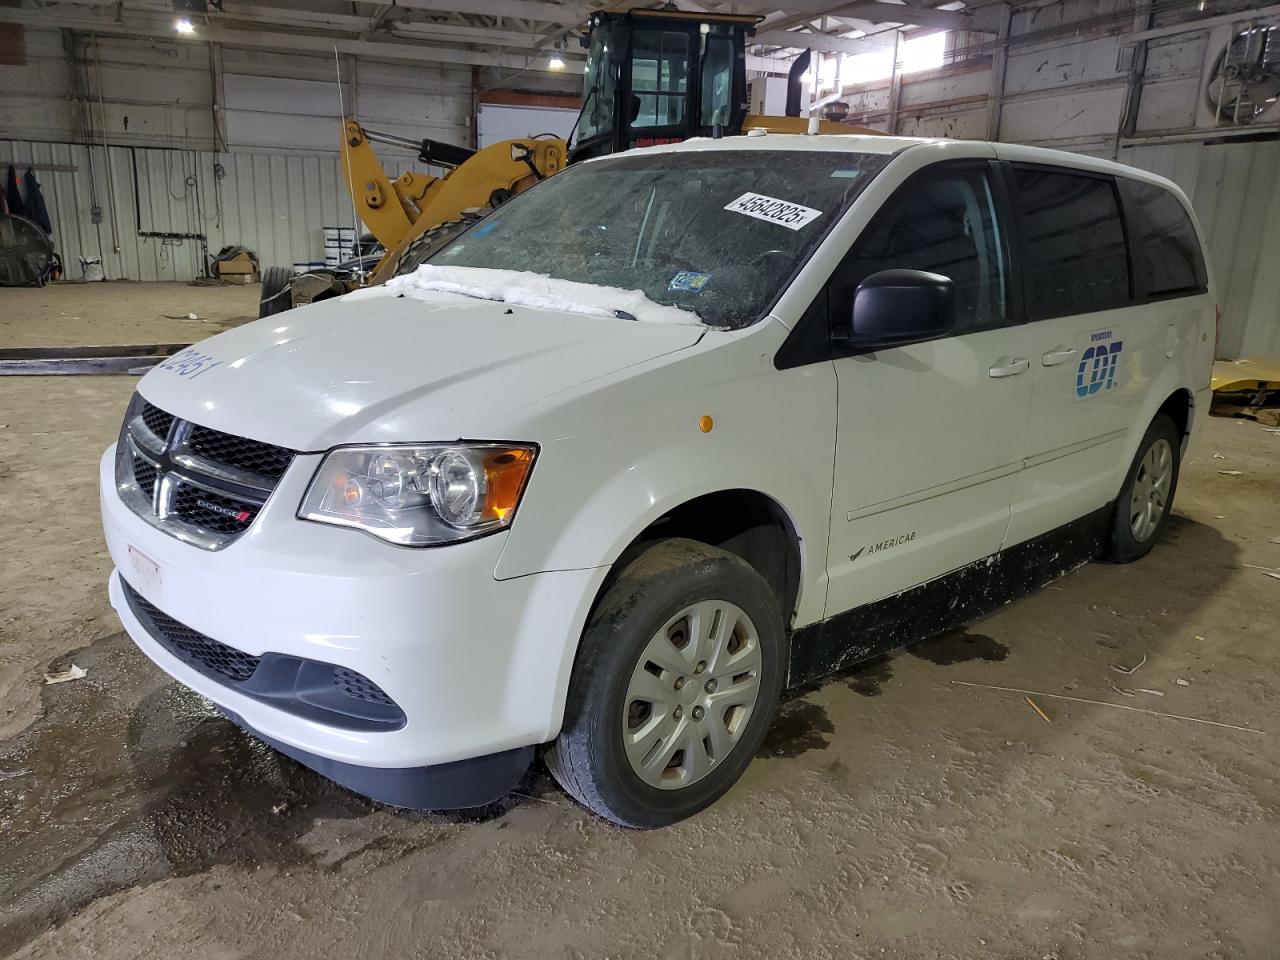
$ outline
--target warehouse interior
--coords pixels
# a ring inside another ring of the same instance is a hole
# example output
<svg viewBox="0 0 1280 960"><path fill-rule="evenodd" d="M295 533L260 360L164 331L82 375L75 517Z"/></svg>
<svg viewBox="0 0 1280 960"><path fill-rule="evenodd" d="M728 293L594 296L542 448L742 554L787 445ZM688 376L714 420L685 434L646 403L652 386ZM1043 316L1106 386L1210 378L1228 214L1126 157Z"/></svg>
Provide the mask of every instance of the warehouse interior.
<svg viewBox="0 0 1280 960"><path fill-rule="evenodd" d="M454 168L419 158L423 139L473 150L542 133L568 139L580 119L590 17L645 4L536 0L12 0L0 4L0 166L9 211L41 226L34 241L0 217L0 362L28 366L0 373L0 536L9 547L0 560L0 957L932 957L1274 957L1280 849L1280 653L1280 418L1280 345L1280 5L1229 0L744 0L675 0L683 13L756 17L744 51L750 112L781 117L791 88L800 90L799 117L908 137L978 140L1046 147L1123 163L1173 180L1190 200L1208 249L1219 313L1215 359L1243 365L1250 397L1228 397L1209 419L1162 542L1146 562L1124 567L1091 564L969 626L849 670L784 698L756 761L729 795L701 815L660 832L621 831L574 804L537 763L514 793L482 809L411 813L364 799L273 752L155 669L123 631L105 591L112 564L102 538L95 474L145 366L181 348L258 320L268 268L301 275L348 260L365 231L344 172L344 117L384 137L375 151L391 182L416 170L442 178ZM28 278L18 261L34 248L56 254Z"/></svg>

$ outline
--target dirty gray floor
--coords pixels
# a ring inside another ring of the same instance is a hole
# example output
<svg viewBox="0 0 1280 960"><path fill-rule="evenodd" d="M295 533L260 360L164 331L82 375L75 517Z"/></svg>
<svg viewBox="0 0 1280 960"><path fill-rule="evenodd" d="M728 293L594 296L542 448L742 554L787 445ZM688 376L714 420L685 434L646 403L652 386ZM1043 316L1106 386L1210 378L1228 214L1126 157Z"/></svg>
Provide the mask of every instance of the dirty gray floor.
<svg viewBox="0 0 1280 960"><path fill-rule="evenodd" d="M204 339L258 315L259 286L226 284L209 286L180 283L111 281L91 283L61 283L43 288L0 288L0 348L191 342Z"/></svg>
<svg viewBox="0 0 1280 960"><path fill-rule="evenodd" d="M1214 420L1198 457L1185 468L1174 524L1150 558L1129 567L1094 564L962 631L868 665L788 701L746 778L716 807L686 823L654 834L618 831L576 808L538 769L504 802L462 815L407 814L371 805L259 746L157 672L121 633L104 597L108 566L97 532L96 456L113 438L133 381L101 377L0 380L0 664L0 956L76 958L672 958L1270 958L1277 955L1280 885L1280 581L1251 566L1280 568L1280 436L1249 422ZM89 672L83 681L40 688L40 674L73 661ZM1244 730L1054 698L1053 694L1248 728ZM959 685L961 681L1031 690L1048 723L1017 694Z"/></svg>

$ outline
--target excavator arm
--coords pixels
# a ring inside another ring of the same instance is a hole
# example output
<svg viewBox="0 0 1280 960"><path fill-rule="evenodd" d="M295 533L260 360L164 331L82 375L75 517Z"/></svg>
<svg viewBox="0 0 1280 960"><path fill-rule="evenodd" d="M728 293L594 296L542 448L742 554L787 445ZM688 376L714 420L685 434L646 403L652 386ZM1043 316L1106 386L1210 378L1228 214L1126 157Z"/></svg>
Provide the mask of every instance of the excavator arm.
<svg viewBox="0 0 1280 960"><path fill-rule="evenodd" d="M475 151L428 140L415 141L367 130L350 118L344 123L343 167L347 185L355 201L359 217L388 252L376 272L396 258L407 243L431 226L462 218L467 210L496 206L566 166L567 145L563 139L549 138L505 140ZM448 169L440 178L411 170L392 180L386 173L371 144L381 143L417 149L419 161Z"/></svg>

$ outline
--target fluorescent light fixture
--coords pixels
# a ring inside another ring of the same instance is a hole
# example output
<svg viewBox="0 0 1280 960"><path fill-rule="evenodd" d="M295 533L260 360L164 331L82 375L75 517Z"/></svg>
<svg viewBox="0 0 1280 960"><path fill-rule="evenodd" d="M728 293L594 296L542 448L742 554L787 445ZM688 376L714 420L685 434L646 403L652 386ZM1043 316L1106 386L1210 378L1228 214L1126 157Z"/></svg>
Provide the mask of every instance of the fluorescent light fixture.
<svg viewBox="0 0 1280 960"><path fill-rule="evenodd" d="M174 28L177 33L184 35L189 35L194 34L195 30L194 26L190 20L186 18L180 18L175 20L174 24Z"/></svg>

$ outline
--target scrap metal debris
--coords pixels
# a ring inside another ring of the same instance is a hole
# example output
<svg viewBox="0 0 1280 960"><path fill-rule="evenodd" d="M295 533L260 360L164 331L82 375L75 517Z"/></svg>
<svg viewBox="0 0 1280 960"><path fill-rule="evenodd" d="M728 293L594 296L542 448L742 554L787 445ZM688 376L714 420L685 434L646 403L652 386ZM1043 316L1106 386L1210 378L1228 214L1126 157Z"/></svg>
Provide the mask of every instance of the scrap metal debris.
<svg viewBox="0 0 1280 960"><path fill-rule="evenodd" d="M1222 475L1231 476L1238 476L1242 475L1242 471L1238 470L1219 470L1218 473Z"/></svg>
<svg viewBox="0 0 1280 960"><path fill-rule="evenodd" d="M1035 711L1037 715L1047 723L1051 723L1051 721L1047 714L1028 696L1024 698L1026 703Z"/></svg>
<svg viewBox="0 0 1280 960"><path fill-rule="evenodd" d="M1144 654L1139 662L1131 668L1127 668L1117 664L1112 664L1112 669L1122 674L1131 675L1134 673L1147 662L1147 656Z"/></svg>
<svg viewBox="0 0 1280 960"><path fill-rule="evenodd" d="M44 683L48 685L62 683L81 679L87 675L87 671L73 663L68 669L57 672L44 674Z"/></svg>
<svg viewBox="0 0 1280 960"><path fill-rule="evenodd" d="M1245 732L1265 735L1267 731L1239 725L1189 716L1167 713L1116 703L1031 690L956 680L951 680L953 685L984 689L1081 703L1119 709L1169 719L1176 719Z"/></svg>

